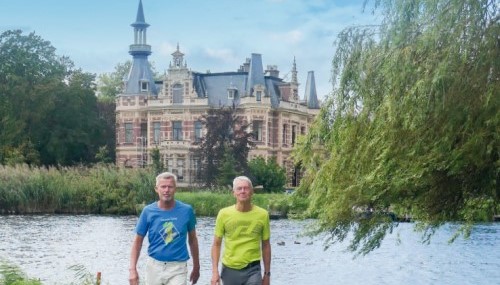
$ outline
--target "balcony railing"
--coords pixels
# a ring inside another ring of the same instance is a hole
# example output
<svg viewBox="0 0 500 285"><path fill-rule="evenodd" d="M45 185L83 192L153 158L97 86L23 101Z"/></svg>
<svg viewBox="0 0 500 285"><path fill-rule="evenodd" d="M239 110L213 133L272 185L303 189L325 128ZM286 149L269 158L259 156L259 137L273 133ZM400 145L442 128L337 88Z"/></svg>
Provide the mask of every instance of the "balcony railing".
<svg viewBox="0 0 500 285"><path fill-rule="evenodd" d="M150 45L138 44L133 44L129 46L129 51L142 51L151 52L151 47Z"/></svg>
<svg viewBox="0 0 500 285"><path fill-rule="evenodd" d="M191 147L191 141L187 140L162 140L160 144L161 146L170 147Z"/></svg>

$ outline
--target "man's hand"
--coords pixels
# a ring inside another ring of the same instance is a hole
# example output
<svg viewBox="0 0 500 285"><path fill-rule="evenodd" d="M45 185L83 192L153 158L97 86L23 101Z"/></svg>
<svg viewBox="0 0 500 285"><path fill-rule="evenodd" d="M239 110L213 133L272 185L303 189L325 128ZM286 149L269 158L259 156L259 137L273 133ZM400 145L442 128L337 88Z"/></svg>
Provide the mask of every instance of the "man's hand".
<svg viewBox="0 0 500 285"><path fill-rule="evenodd" d="M270 276L266 275L264 275L262 279L262 285L270 285Z"/></svg>
<svg viewBox="0 0 500 285"><path fill-rule="evenodd" d="M136 269L130 269L129 272L130 272L129 277L129 284L132 285L138 285L139 283L139 277L138 273Z"/></svg>
<svg viewBox="0 0 500 285"><path fill-rule="evenodd" d="M211 285L220 285L220 276L218 272L216 272L212 274Z"/></svg>
<svg viewBox="0 0 500 285"><path fill-rule="evenodd" d="M193 267L193 269L190 275L190 279L189 279L191 283L192 284L196 284L200 276L200 268L198 267Z"/></svg>

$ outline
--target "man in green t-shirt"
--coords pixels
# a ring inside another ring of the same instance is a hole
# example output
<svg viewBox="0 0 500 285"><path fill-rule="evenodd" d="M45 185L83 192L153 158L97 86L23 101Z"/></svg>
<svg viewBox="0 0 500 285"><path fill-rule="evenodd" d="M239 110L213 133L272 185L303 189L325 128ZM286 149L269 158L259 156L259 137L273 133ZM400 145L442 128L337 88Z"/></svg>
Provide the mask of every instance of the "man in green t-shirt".
<svg viewBox="0 0 500 285"><path fill-rule="evenodd" d="M223 285L270 285L270 279L271 251L270 238L270 225L268 212L264 209L252 204L253 187L250 178L243 176L239 176L234 179L233 184L233 194L236 199L236 204L220 210L216 219L215 232L211 253L212 261L212 274L211 285L221 285L221 279ZM222 269L220 273L218 268L221 252L221 245L224 238L224 250L222 258ZM261 267L261 257L264 269L264 273L262 276Z"/></svg>

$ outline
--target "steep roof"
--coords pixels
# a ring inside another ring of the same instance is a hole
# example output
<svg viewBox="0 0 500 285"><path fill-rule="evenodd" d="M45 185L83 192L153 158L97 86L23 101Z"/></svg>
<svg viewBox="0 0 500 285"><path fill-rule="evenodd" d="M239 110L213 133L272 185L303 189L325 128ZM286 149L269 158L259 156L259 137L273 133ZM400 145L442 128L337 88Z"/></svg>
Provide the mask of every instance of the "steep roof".
<svg viewBox="0 0 500 285"><path fill-rule="evenodd" d="M199 97L207 97L209 105L215 107L239 105L241 97L252 96L256 94L252 94L254 85L262 85L266 90L265 96L270 96L271 106L276 109L279 105L280 97L278 86L283 82L281 78L270 76L265 76L262 61L262 55L253 53L249 62L249 66L248 70L241 70L237 72L209 73L193 73L193 85ZM234 99L228 98L228 90L236 90Z"/></svg>
<svg viewBox="0 0 500 285"><path fill-rule="evenodd" d="M155 84L152 72L150 68L149 62L146 55L134 55L132 65L129 73L124 94L131 94L135 95L143 92L141 89L141 82L147 82L148 84L149 91L151 95L157 95L158 93L157 85Z"/></svg>
<svg viewBox="0 0 500 285"><path fill-rule="evenodd" d="M307 105L308 108L313 109L318 109L320 108L319 103L317 96L316 88L315 84L314 71L309 71L308 74L305 91L305 98Z"/></svg>
<svg viewBox="0 0 500 285"><path fill-rule="evenodd" d="M132 27L147 27L150 25L146 23L145 20L143 9L142 0L140 0L139 3L136 19L136 21L130 25L134 26Z"/></svg>
<svg viewBox="0 0 500 285"><path fill-rule="evenodd" d="M247 86L250 86L250 90L246 90L250 93L246 93L249 95L252 95L252 87L259 84L261 85L265 85L264 74L262 62L262 58L260 54L252 53L251 55L249 72L248 75L248 81Z"/></svg>
<svg viewBox="0 0 500 285"><path fill-rule="evenodd" d="M213 107L230 106L234 105L238 106L242 97L250 91L248 86L249 78L249 72L226 72L222 73L193 73L194 86L199 97L208 97L208 104ZM268 76L262 76L261 84L266 87L268 94L271 98L271 104L273 108L277 108L279 104L279 90L277 86L282 83L282 79ZM234 99L228 99L228 89L233 89L237 91Z"/></svg>

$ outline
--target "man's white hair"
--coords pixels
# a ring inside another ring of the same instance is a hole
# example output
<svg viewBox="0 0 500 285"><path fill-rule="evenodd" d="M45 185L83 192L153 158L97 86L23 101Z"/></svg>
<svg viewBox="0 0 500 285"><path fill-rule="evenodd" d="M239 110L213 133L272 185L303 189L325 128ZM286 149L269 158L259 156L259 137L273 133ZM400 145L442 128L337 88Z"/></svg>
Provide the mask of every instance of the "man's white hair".
<svg viewBox="0 0 500 285"><path fill-rule="evenodd" d="M169 179L173 179L174 183L175 186L177 182L177 176L174 174L170 172L163 172L156 176L156 184L157 186L160 181L160 180Z"/></svg>
<svg viewBox="0 0 500 285"><path fill-rule="evenodd" d="M248 177L244 176L240 176L236 177L233 181L233 191L236 187L237 180L238 181L243 181L248 182L249 185L251 189L253 189L253 185L251 181Z"/></svg>

